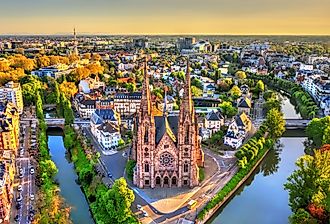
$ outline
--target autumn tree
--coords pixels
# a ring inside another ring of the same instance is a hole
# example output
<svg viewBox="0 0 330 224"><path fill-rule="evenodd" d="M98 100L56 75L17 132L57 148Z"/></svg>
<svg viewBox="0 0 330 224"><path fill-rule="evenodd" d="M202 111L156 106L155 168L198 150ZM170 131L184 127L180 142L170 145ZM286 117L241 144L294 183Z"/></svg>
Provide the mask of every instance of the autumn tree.
<svg viewBox="0 0 330 224"><path fill-rule="evenodd" d="M255 89L258 94L261 92L264 92L265 90L265 86L262 80L259 80L256 85L256 88Z"/></svg>
<svg viewBox="0 0 330 224"><path fill-rule="evenodd" d="M66 81L62 82L59 86L60 92L65 94L65 96L69 99L75 95L78 91L78 90L74 82L69 82Z"/></svg>
<svg viewBox="0 0 330 224"><path fill-rule="evenodd" d="M36 58L36 63L38 68L46 67L50 65L50 60L48 56L42 55L43 56L39 55Z"/></svg>
<svg viewBox="0 0 330 224"><path fill-rule="evenodd" d="M24 70L25 71L32 71L36 66L35 61L33 59L29 59L22 55L16 55L8 57L9 62L10 60L11 67L16 68L20 68Z"/></svg>
<svg viewBox="0 0 330 224"><path fill-rule="evenodd" d="M91 63L91 64L86 65L86 67L90 72L90 73L95 75L100 74L102 74L104 71L104 67L99 64L95 63Z"/></svg>
<svg viewBox="0 0 330 224"><path fill-rule="evenodd" d="M83 59L86 59L90 60L91 58L91 53L86 53L83 55Z"/></svg>
<svg viewBox="0 0 330 224"><path fill-rule="evenodd" d="M199 97L203 95L203 91L199 88L195 86L191 86L191 92L193 97Z"/></svg>
<svg viewBox="0 0 330 224"><path fill-rule="evenodd" d="M246 77L247 77L245 72L243 71L237 71L235 74L236 78L241 79L239 80L246 79Z"/></svg>
<svg viewBox="0 0 330 224"><path fill-rule="evenodd" d="M10 70L9 62L5 61L0 61L0 72L6 72Z"/></svg>
<svg viewBox="0 0 330 224"><path fill-rule="evenodd" d="M233 86L231 90L229 92L231 96L235 99L239 98L241 95L241 91L239 87L235 85L236 86Z"/></svg>
<svg viewBox="0 0 330 224"><path fill-rule="evenodd" d="M101 60L101 56L99 54L95 53L93 53L92 56L92 60L95 61L100 61Z"/></svg>

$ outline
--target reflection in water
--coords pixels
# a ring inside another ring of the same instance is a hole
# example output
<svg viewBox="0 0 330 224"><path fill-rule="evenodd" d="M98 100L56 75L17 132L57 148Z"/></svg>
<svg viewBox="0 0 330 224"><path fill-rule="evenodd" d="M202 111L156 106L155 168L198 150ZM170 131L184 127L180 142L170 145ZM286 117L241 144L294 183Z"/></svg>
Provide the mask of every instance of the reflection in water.
<svg viewBox="0 0 330 224"><path fill-rule="evenodd" d="M274 148L269 151L267 156L265 157L264 161L260 166L263 172L263 175L266 176L270 175L276 172L278 172L277 171L279 167L279 163L281 160L280 155L283 149L284 146L279 140L274 147Z"/></svg>

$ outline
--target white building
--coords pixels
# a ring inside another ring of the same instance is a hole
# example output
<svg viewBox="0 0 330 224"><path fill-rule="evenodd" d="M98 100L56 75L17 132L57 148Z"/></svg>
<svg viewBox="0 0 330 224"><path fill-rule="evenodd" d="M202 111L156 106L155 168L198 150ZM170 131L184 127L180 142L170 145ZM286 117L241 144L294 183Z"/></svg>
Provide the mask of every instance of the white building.
<svg viewBox="0 0 330 224"><path fill-rule="evenodd" d="M204 124L205 128L209 130L211 135L212 135L216 132L219 131L224 124L224 118L220 112L210 111L206 116L204 120Z"/></svg>

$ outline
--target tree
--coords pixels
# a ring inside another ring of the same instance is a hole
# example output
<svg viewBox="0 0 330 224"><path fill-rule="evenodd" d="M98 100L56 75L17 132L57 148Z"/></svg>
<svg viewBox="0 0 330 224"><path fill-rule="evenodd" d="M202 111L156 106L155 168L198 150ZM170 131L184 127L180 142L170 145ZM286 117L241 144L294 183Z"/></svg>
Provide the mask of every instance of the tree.
<svg viewBox="0 0 330 224"><path fill-rule="evenodd" d="M298 169L293 172L289 177L287 182L284 185L285 189L289 191L289 203L294 214L290 218L291 223L304 223L304 222L297 222L294 220L308 219L309 217L305 211L308 210L310 215L314 216L314 218L320 219L321 223L327 223L321 219L329 217L330 213L329 193L330 179L330 150L314 150L314 156L306 155L300 157L296 163ZM305 222L308 223L312 222Z"/></svg>
<svg viewBox="0 0 330 224"><path fill-rule="evenodd" d="M83 55L83 59L86 59L90 60L91 58L91 53L86 53Z"/></svg>
<svg viewBox="0 0 330 224"><path fill-rule="evenodd" d="M245 72L243 71L237 71L235 74L236 78L241 79L239 80L246 79L246 77L247 77Z"/></svg>
<svg viewBox="0 0 330 224"><path fill-rule="evenodd" d="M312 140L314 145L314 146L319 147L322 145L322 142L327 143L327 139L324 139L324 136L329 134L329 128L326 128L330 126L330 116L326 116L328 117L320 118L315 118L310 121L306 129L306 131L308 138ZM326 133L325 135L325 131L327 129Z"/></svg>
<svg viewBox="0 0 330 224"><path fill-rule="evenodd" d="M228 101L223 101L225 102L222 102L219 106L222 112L225 116L230 118L231 117L232 117L237 114L237 108L233 107L232 103Z"/></svg>
<svg viewBox="0 0 330 224"><path fill-rule="evenodd" d="M100 74L102 74L104 71L104 67L96 63L91 63L93 64L89 64L85 67L90 71L90 73L95 75Z"/></svg>
<svg viewBox="0 0 330 224"><path fill-rule="evenodd" d="M285 129L285 121L283 117L283 113L278 110L274 108L267 113L266 120L265 122L269 130L269 133L272 138L279 138L284 133Z"/></svg>
<svg viewBox="0 0 330 224"><path fill-rule="evenodd" d="M65 82L62 82L59 86L60 91L65 94L66 97L69 98L73 97L78 91L78 90L74 82L69 82L63 81Z"/></svg>
<svg viewBox="0 0 330 224"><path fill-rule="evenodd" d="M191 81L191 86L194 86L200 89L203 89L203 84L199 79L195 78L194 77Z"/></svg>
<svg viewBox="0 0 330 224"><path fill-rule="evenodd" d="M10 70L9 62L4 61L0 61L0 72L6 72Z"/></svg>
<svg viewBox="0 0 330 224"><path fill-rule="evenodd" d="M92 58L93 61L100 61L101 60L101 56L99 54L95 53L93 53Z"/></svg>
<svg viewBox="0 0 330 224"><path fill-rule="evenodd" d="M8 58L10 62L11 66L11 67L16 68L20 68L24 70L25 71L32 71L36 66L35 61L33 59L29 59L22 55L13 55L15 56L11 56Z"/></svg>
<svg viewBox="0 0 330 224"><path fill-rule="evenodd" d="M48 56L42 55L43 56L39 55L36 59L36 63L38 68L46 67L50 65L50 60Z"/></svg>
<svg viewBox="0 0 330 224"><path fill-rule="evenodd" d="M235 85L236 86L233 86L229 93L230 93L231 96L235 99L239 98L241 95L241 91L239 87Z"/></svg>
<svg viewBox="0 0 330 224"><path fill-rule="evenodd" d="M203 95L203 91L197 87L195 86L191 86L191 90L192 96L197 97L202 96Z"/></svg>
<svg viewBox="0 0 330 224"><path fill-rule="evenodd" d="M262 80L259 80L256 85L256 89L257 93L264 92L265 88L265 86Z"/></svg>
<svg viewBox="0 0 330 224"><path fill-rule="evenodd" d="M37 92L36 99L36 114L38 118L39 119L43 120L44 118L43 109L43 105L41 97L39 92Z"/></svg>

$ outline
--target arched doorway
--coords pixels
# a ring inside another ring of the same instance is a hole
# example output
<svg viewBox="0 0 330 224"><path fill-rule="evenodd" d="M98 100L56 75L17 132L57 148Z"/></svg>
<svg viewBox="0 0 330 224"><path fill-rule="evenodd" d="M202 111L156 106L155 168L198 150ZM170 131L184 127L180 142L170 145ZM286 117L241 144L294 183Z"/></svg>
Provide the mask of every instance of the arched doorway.
<svg viewBox="0 0 330 224"><path fill-rule="evenodd" d="M166 177L164 177L164 186L167 185L168 187L169 183L169 179L166 175Z"/></svg>
<svg viewBox="0 0 330 224"><path fill-rule="evenodd" d="M161 185L161 180L159 176L157 176L156 179L156 185Z"/></svg>
<svg viewBox="0 0 330 224"><path fill-rule="evenodd" d="M171 182L172 186L176 186L177 184L177 180L175 176L173 178L172 176L172 181Z"/></svg>

